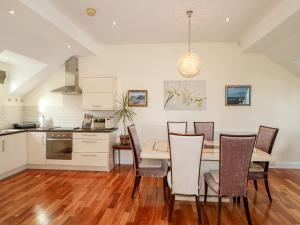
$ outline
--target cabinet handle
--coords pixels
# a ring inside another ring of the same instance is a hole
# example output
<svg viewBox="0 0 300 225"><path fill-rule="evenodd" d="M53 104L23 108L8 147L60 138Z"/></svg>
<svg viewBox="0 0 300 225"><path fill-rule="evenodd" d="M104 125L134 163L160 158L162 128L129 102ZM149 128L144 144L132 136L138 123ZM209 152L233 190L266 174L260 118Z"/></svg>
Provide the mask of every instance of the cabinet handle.
<svg viewBox="0 0 300 225"><path fill-rule="evenodd" d="M97 141L93 141L92 141L85 140L81 142L85 143L97 143Z"/></svg>
<svg viewBox="0 0 300 225"><path fill-rule="evenodd" d="M98 135L92 134L82 134L82 136L91 137L97 136Z"/></svg>
<svg viewBox="0 0 300 225"><path fill-rule="evenodd" d="M90 155L84 154L81 156L91 156L96 157L98 155L94 155L88 154Z"/></svg>
<svg viewBox="0 0 300 225"><path fill-rule="evenodd" d="M102 105L92 105L92 107L102 107Z"/></svg>
<svg viewBox="0 0 300 225"><path fill-rule="evenodd" d="M5 152L5 140L2 140L2 152Z"/></svg>

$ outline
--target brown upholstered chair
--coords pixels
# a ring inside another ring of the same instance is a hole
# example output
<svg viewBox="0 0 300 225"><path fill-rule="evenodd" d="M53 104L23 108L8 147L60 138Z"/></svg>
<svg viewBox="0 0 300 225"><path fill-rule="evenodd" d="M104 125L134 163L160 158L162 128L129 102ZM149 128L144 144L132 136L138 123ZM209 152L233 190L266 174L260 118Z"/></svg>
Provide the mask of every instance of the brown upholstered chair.
<svg viewBox="0 0 300 225"><path fill-rule="evenodd" d="M278 131L278 129L264 126L260 126L259 129L257 138L255 146L256 148L266 152L269 154L271 154ZM252 162L250 166L248 179L254 181L255 189L258 190L257 184L257 180L263 179L264 181L265 187L270 201L272 201L271 193L270 192L268 178L269 162Z"/></svg>
<svg viewBox="0 0 300 225"><path fill-rule="evenodd" d="M221 211L222 197L238 197L242 196L244 204L247 220L249 225L251 225L251 219L248 205L247 190L248 173L256 137L256 135L231 135L221 134L220 139L220 151L219 170L213 170L208 173L205 173L204 177L205 183L205 192L204 203L207 199L207 195L208 187L218 195L218 225L220 224L221 218Z"/></svg>
<svg viewBox="0 0 300 225"><path fill-rule="evenodd" d="M168 121L167 124L168 133L173 133L186 134L187 132L187 122L174 122Z"/></svg>
<svg viewBox="0 0 300 225"><path fill-rule="evenodd" d="M167 172L167 165L163 164L163 166L159 168L155 168L151 167L151 168L140 167L141 159L140 157L141 149L136 129L135 125L134 124L128 127L127 127L132 147L134 165L135 173L135 178L134 185L131 197L133 198L136 190L138 187L140 183L141 177L152 177L161 178L163 182L163 185L164 197L166 200L166 196Z"/></svg>
<svg viewBox="0 0 300 225"><path fill-rule="evenodd" d="M169 217L169 221L171 222L172 215L174 207L175 195L186 195L195 197L197 207L198 217L199 224L201 224L201 213L199 201L200 179L200 174L201 162L203 146L204 138L204 134L181 134L169 133L170 148L171 168L168 174L168 184L171 190L170 192Z"/></svg>
<svg viewBox="0 0 300 225"><path fill-rule="evenodd" d="M208 141L213 141L214 139L214 122L194 122L194 130L195 134L201 134L201 133L205 134L205 140Z"/></svg>

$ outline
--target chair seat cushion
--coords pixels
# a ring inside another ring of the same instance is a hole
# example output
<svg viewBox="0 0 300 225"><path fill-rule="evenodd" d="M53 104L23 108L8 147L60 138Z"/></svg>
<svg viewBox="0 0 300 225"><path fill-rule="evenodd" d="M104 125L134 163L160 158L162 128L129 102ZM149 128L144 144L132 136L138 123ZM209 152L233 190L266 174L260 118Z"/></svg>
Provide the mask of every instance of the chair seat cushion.
<svg viewBox="0 0 300 225"><path fill-rule="evenodd" d="M159 168L154 168L150 167L152 168L140 168L137 170L137 174L140 176L151 177L155 177L162 178L166 176L167 174L167 168L163 167Z"/></svg>
<svg viewBox="0 0 300 225"><path fill-rule="evenodd" d="M205 173L204 175L205 183L207 183L210 188L216 193L220 192L219 191L219 171L217 170L213 170L208 173Z"/></svg>
<svg viewBox="0 0 300 225"><path fill-rule="evenodd" d="M264 172L264 169L261 165L251 162L249 170L249 172Z"/></svg>

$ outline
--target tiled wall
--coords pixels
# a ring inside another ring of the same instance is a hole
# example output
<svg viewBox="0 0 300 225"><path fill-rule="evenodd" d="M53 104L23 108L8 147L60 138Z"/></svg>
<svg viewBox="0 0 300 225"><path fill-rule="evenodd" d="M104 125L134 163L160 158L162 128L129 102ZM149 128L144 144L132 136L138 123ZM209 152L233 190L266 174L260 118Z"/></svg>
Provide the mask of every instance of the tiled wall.
<svg viewBox="0 0 300 225"><path fill-rule="evenodd" d="M64 96L63 106L47 106L43 109L45 118L47 122L47 126L51 126L74 127L81 127L83 118L85 113L89 113L100 117L111 116L113 112L107 111L85 111L81 110L81 96ZM38 120L40 114L38 106L24 106L24 121L38 121Z"/></svg>
<svg viewBox="0 0 300 225"><path fill-rule="evenodd" d="M13 123L23 122L23 111L24 110L22 106L0 105L0 129L7 128L11 128L13 125Z"/></svg>

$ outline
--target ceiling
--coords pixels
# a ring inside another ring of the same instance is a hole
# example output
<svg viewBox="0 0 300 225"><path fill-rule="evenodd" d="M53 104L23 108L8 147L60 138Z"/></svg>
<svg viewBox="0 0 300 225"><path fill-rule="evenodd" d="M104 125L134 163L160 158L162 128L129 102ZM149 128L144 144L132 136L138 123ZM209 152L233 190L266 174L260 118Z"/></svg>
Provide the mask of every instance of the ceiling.
<svg viewBox="0 0 300 225"><path fill-rule="evenodd" d="M13 94L20 95L26 94L51 74L61 67L68 58L73 55L83 56L100 54L102 44L174 43L187 41L187 18L185 11L191 8L194 12L192 19L192 42L236 42L240 43L241 54L256 53L265 55L294 74L300 76L300 0L150 0L4 0L0 0L0 25L1 29L0 42L0 54L7 50L17 55L26 57L33 62L38 62L44 67L40 70L31 70L31 75L27 70L18 77L26 74L27 79L20 79L12 75L18 82L18 87L13 89ZM92 7L97 10L96 16L90 17L85 14L85 8ZM21 65L17 56L10 64ZM7 13L11 9L15 10L16 14ZM112 23L117 22L115 27ZM231 19L226 22L226 18Z"/></svg>
<svg viewBox="0 0 300 225"><path fill-rule="evenodd" d="M120 0L49 0L49 2L91 37L100 44L114 44L182 42L187 41L187 17L185 13L187 9L191 9L195 12L192 17L192 41L239 41L245 30L254 25L267 13L273 9L282 0L186 0L129 0L131 1ZM85 14L85 8L92 7L97 10L96 16L90 17ZM226 23L225 19L230 17L230 22ZM114 21L118 24L115 26L111 25Z"/></svg>

